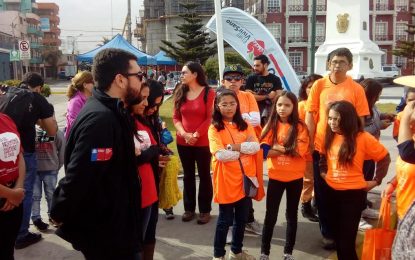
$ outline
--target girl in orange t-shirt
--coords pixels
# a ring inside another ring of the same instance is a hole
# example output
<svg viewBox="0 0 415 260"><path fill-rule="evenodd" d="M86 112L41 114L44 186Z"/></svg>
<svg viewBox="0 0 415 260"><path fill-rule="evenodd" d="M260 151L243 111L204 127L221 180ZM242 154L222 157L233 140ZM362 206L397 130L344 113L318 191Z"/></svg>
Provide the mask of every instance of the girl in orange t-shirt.
<svg viewBox="0 0 415 260"><path fill-rule="evenodd" d="M313 222L318 222L319 220L315 213L311 205L311 201L313 197L314 185L313 160L312 155L312 151L309 151L306 156L306 169L304 174L303 183L303 187L300 200L301 200L301 212L303 217ZM311 74L303 80L302 84L300 88L299 93L298 111L300 120L305 122L305 118L306 112L305 108L309 93L314 82L323 76L316 74ZM317 123L317 117L313 120ZM317 113L313 114L317 116Z"/></svg>
<svg viewBox="0 0 415 260"><path fill-rule="evenodd" d="M303 179L306 166L306 155L309 149L309 137L306 125L299 119L297 99L293 93L283 90L274 103L274 107L261 135L261 145L264 151L264 157L267 158L267 164L269 180L267 192L266 214L263 227L261 251L261 259L268 259L270 252L270 245L273 234L273 230L277 220L279 207L284 191L286 191L287 203L286 215L287 223L287 233L284 251L284 259L291 259L296 238L298 206L303 186Z"/></svg>
<svg viewBox="0 0 415 260"><path fill-rule="evenodd" d="M320 159L321 177L327 182L326 191L326 203L325 207L329 209L328 214L328 223L333 233L337 254L339 260L358 260L355 248L355 241L362 210L366 207L366 197L367 191L380 184L382 178L386 175L390 161L390 157L388 152L384 146L374 137L370 134L363 131L362 123L354 107L350 102L344 101L339 101L332 103L329 107L328 118L328 122L323 152ZM374 160L377 164L375 176L374 180L369 181L365 181L363 173L363 166L364 160Z"/></svg>
<svg viewBox="0 0 415 260"><path fill-rule="evenodd" d="M242 250L245 226L248 214L250 198L245 197L243 185L243 173L247 176L261 189L263 189L261 176L257 177L256 164L256 154L260 148L253 127L243 120L239 108L239 102L235 93L231 90L225 89L217 93L212 120L212 124L208 131L208 135L210 150L213 156L212 166L213 170L213 179L214 201L219 203L219 214L215 233L214 246L214 259L224 259L226 253L225 248L227 234L229 226L233 225L230 258L235 259L254 259Z"/></svg>

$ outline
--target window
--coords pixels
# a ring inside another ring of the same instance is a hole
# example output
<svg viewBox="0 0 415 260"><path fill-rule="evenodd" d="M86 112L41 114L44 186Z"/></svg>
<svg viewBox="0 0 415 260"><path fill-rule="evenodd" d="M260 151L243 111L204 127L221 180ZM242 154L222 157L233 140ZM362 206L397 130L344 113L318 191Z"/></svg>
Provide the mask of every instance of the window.
<svg viewBox="0 0 415 260"><path fill-rule="evenodd" d="M395 62L394 62L396 65L400 67L406 64L406 58L399 56L395 56Z"/></svg>
<svg viewBox="0 0 415 260"><path fill-rule="evenodd" d="M279 23L270 23L266 25L267 28L274 37L275 38L277 42L281 44L281 24Z"/></svg>
<svg viewBox="0 0 415 260"><path fill-rule="evenodd" d="M289 0L288 5L288 10L291 11L303 11L304 9L304 4L303 0Z"/></svg>
<svg viewBox="0 0 415 260"><path fill-rule="evenodd" d="M316 23L316 42L324 42L325 38L325 23Z"/></svg>
<svg viewBox="0 0 415 260"><path fill-rule="evenodd" d="M407 40L407 32L405 30L408 28L406 23L396 23L396 30L395 34L396 36L396 40Z"/></svg>
<svg viewBox="0 0 415 260"><path fill-rule="evenodd" d="M376 10L379 11L383 11L388 10L388 0L376 0Z"/></svg>
<svg viewBox="0 0 415 260"><path fill-rule="evenodd" d="M304 71L303 66L303 53L301 52L288 52L288 54L289 60L295 71Z"/></svg>
<svg viewBox="0 0 415 260"><path fill-rule="evenodd" d="M387 23L385 22L376 22L375 27L375 41L384 41L388 40L387 29Z"/></svg>
<svg viewBox="0 0 415 260"><path fill-rule="evenodd" d="M303 24L301 23L290 23L288 26L288 43L297 42L303 41Z"/></svg>
<svg viewBox="0 0 415 260"><path fill-rule="evenodd" d="M324 0L317 0L316 5L316 10L319 11L326 11L326 1Z"/></svg>
<svg viewBox="0 0 415 260"><path fill-rule="evenodd" d="M408 0L396 0L396 10L399 11L408 11Z"/></svg>
<svg viewBox="0 0 415 260"><path fill-rule="evenodd" d="M388 50L386 49L382 49L380 50L384 52L384 53L381 57L381 65L383 65L387 63L387 56Z"/></svg>
<svg viewBox="0 0 415 260"><path fill-rule="evenodd" d="M281 4L280 0L268 0L267 5L268 3L268 5L267 9L269 13L280 12L281 10Z"/></svg>

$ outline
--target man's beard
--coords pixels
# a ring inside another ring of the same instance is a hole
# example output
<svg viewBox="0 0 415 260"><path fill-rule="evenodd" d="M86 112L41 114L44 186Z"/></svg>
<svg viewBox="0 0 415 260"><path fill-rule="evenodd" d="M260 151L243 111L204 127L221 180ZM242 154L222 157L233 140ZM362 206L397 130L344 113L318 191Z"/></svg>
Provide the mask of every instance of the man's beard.
<svg viewBox="0 0 415 260"><path fill-rule="evenodd" d="M137 91L128 84L127 88L127 92L124 100L127 106L131 106L137 104L141 102L141 97L139 93L139 91Z"/></svg>

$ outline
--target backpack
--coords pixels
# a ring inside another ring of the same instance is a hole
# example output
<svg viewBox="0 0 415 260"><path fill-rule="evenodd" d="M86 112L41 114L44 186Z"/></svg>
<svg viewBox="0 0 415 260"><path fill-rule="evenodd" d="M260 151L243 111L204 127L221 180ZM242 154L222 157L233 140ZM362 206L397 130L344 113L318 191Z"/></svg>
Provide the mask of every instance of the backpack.
<svg viewBox="0 0 415 260"><path fill-rule="evenodd" d="M9 116L15 123L19 131L23 128L24 122L26 118L27 121L28 116L32 111L33 107L32 103L33 99L33 93L28 90L28 89L16 87L6 86L1 86L0 91L0 112L5 114Z"/></svg>

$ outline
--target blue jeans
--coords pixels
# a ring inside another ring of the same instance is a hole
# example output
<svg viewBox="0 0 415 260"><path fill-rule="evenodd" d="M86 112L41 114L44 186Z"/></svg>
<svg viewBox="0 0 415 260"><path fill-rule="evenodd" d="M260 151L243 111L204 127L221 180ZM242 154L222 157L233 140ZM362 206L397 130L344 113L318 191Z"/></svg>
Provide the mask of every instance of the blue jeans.
<svg viewBox="0 0 415 260"><path fill-rule="evenodd" d="M244 236L245 229L245 225L248 217L249 209L249 203L250 199L246 197L236 202L228 204L219 204L219 214L216 227L214 242L214 257L220 257L225 256L226 252L225 248L226 240L227 235L229 227L233 225L232 232L232 236L231 251L236 254L241 253L243 244L242 244Z"/></svg>
<svg viewBox="0 0 415 260"><path fill-rule="evenodd" d="M29 225L31 213L33 192L34 184L37 171L37 162L35 153L25 153L23 154L26 166L26 173L24 182L25 196L23 202L23 216L22 221L17 239L18 240L22 238L28 234Z"/></svg>
<svg viewBox="0 0 415 260"><path fill-rule="evenodd" d="M54 193L57 181L57 177L58 171L38 171L36 175L35 180L33 192L33 198L32 213L31 211L32 217L32 221L34 221L41 218L40 209L40 204L42 196L42 184L43 182L43 187L45 194L46 199L48 208L48 215L49 217L52 200L53 194Z"/></svg>

